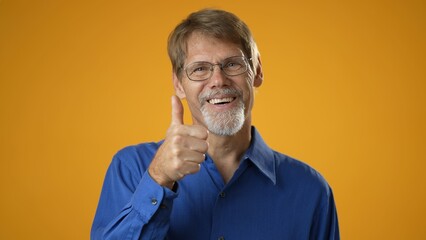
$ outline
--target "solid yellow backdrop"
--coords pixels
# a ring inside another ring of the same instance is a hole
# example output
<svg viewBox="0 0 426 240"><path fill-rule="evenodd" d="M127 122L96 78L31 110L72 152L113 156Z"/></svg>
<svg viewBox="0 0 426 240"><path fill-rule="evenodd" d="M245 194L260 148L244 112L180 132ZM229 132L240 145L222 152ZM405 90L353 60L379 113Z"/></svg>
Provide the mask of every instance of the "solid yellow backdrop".
<svg viewBox="0 0 426 240"><path fill-rule="evenodd" d="M420 239L426 235L424 216L426 212L425 144L426 16L425 1L267 1L161 1L42 1L0 0L0 188L0 239L87 239L106 170L114 153L126 145L162 139L170 122L171 68L166 52L166 39L173 27L190 12L205 7L218 7L234 12L249 24L257 41L262 55L265 77L264 83L257 91L253 116L255 124L271 147L304 161L320 171L333 187L338 209L342 239ZM188 110L185 119L190 124Z"/></svg>

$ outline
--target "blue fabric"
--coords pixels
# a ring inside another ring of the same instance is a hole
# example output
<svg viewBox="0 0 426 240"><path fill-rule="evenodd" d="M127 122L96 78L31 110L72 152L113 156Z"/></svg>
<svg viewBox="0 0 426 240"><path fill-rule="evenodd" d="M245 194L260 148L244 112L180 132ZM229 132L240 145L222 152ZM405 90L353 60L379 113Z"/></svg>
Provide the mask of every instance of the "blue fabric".
<svg viewBox="0 0 426 240"><path fill-rule="evenodd" d="M147 172L150 162L161 143L146 143L125 148L115 155L106 175L98 207L91 231L91 240L104 239L187 239L196 240L219 239L234 240L266 239L270 240L279 239L297 240L302 239L340 239L336 209L331 189L323 177L317 172L306 164L274 151L267 146L255 128L252 128L252 141L237 170L231 180L226 185L211 158L207 155L199 173L187 176L177 183L176 192L158 185Z"/></svg>

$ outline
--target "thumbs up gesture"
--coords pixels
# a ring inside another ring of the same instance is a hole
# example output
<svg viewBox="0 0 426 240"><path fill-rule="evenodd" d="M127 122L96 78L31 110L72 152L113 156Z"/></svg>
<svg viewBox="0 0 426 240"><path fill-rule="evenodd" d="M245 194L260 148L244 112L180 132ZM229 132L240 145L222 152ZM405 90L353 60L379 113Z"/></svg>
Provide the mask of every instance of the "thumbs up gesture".
<svg viewBox="0 0 426 240"><path fill-rule="evenodd" d="M180 100L177 96L172 96L172 115L171 124L167 132L164 142L157 151L148 169L149 174L155 181L161 185L172 189L175 182L181 179L186 175L195 173L200 170L200 164L204 161L206 153L208 149L207 136L208 138L208 131L205 127L198 125L184 125L183 115L184 113L183 106Z"/></svg>

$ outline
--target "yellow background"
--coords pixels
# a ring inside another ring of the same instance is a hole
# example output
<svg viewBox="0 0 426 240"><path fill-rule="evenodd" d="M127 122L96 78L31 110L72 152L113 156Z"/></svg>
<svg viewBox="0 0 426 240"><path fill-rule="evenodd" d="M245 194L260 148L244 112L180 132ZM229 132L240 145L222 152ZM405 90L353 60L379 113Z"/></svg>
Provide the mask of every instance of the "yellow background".
<svg viewBox="0 0 426 240"><path fill-rule="evenodd" d="M425 175L426 99L426 2L405 0L393 1L292 1L176 1L75 1L40 1L0 0L0 235L0 239L87 239L106 170L114 153L125 145L161 140L170 122L171 68L166 52L166 39L173 27L190 12L205 7L219 7L236 13L251 27L262 54L265 82L257 91L253 121L271 147L304 161L321 172L333 188L338 209L342 239L422 239L426 234L426 179Z"/></svg>

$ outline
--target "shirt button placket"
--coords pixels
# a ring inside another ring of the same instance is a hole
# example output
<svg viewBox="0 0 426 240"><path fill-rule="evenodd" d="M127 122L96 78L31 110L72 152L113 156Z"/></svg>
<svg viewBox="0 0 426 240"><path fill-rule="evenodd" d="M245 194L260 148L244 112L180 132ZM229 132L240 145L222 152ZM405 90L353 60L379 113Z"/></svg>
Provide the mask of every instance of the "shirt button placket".
<svg viewBox="0 0 426 240"><path fill-rule="evenodd" d="M218 195L218 198L221 199L225 199L226 195L227 194L223 191L220 191ZM212 231L217 233L214 233L214 235L218 236L217 239L218 240L225 240L225 238L222 234L222 236L215 235L218 233L217 231ZM222 204L218 203L217 203L218 205L216 207L220 206ZM221 203L224 204L224 203L225 202ZM220 233L220 231L218 232ZM219 208L220 210L220 207Z"/></svg>

